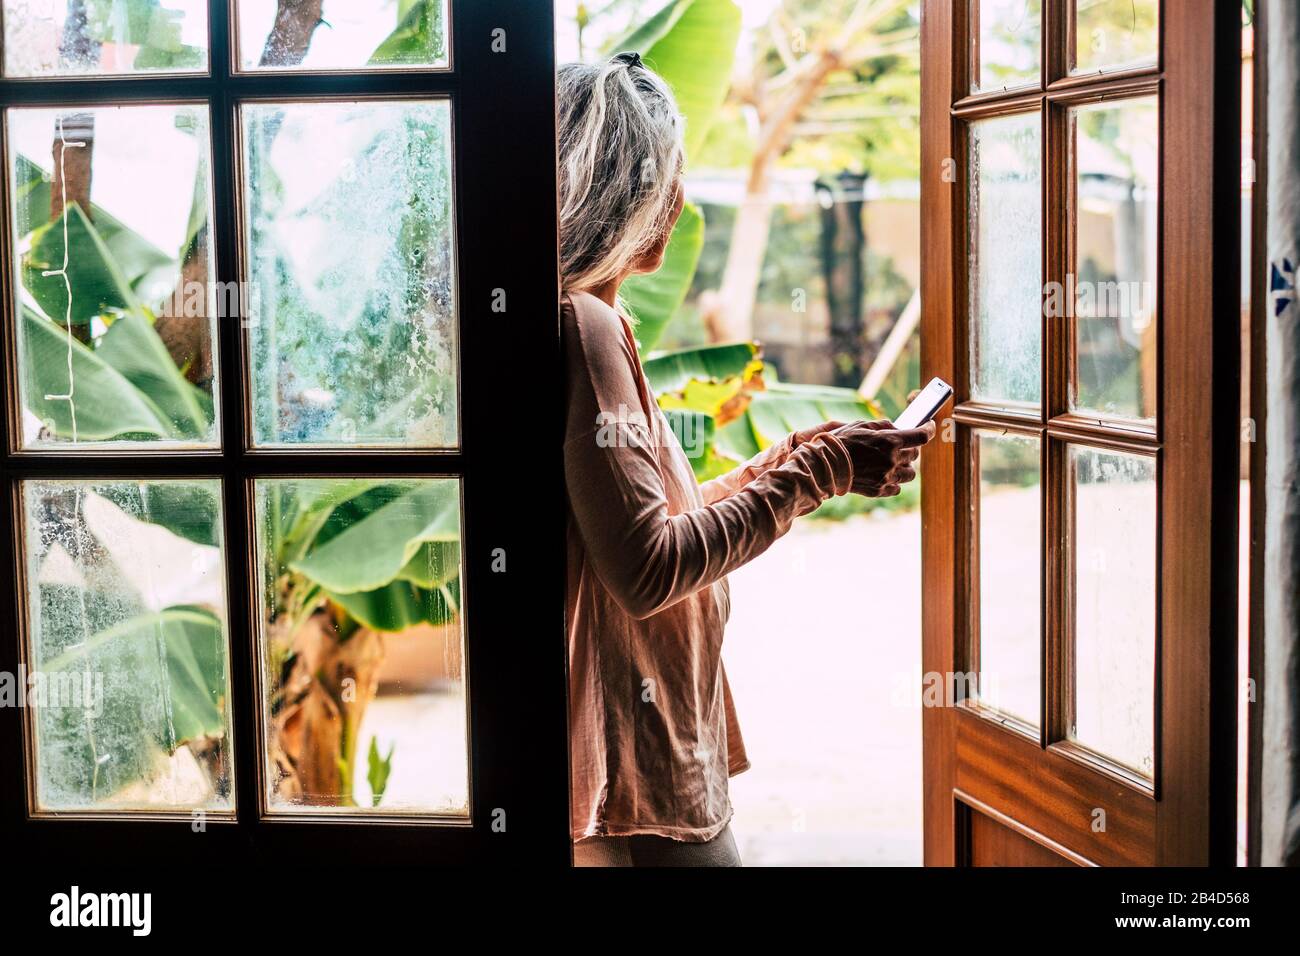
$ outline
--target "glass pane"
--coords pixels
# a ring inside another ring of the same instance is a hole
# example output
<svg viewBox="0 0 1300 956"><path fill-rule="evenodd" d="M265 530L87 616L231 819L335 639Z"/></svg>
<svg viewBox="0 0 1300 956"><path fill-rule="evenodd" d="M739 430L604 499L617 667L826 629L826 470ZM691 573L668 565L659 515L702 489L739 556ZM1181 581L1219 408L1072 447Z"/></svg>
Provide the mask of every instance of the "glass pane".
<svg viewBox="0 0 1300 956"><path fill-rule="evenodd" d="M255 487L257 557L261 571L261 646L267 755L268 805L282 811L468 814L468 749L462 639L459 482L455 479L329 479L257 480Z"/></svg>
<svg viewBox="0 0 1300 956"><path fill-rule="evenodd" d="M457 443L457 380L449 103L441 101L245 105L242 109L250 295L249 311L254 441L260 445L380 445L450 447Z"/></svg>
<svg viewBox="0 0 1300 956"><path fill-rule="evenodd" d="M1157 100L1153 97L1087 106L1071 111L1075 200L1075 248L1076 288L1073 296L1076 333L1076 375L1071 396L1071 407L1107 416L1154 421L1156 413L1157 287L1159 210L1159 114Z"/></svg>
<svg viewBox="0 0 1300 956"><path fill-rule="evenodd" d="M153 73L206 72L208 64L208 6L204 0L2 0L4 73L10 77L43 77Z"/></svg>
<svg viewBox="0 0 1300 956"><path fill-rule="evenodd" d="M284 4L276 0L235 0L240 70L308 70L313 71L445 67L448 63L446 0L325 0L316 3Z"/></svg>
<svg viewBox="0 0 1300 956"><path fill-rule="evenodd" d="M978 74L972 78L972 92L999 90L1029 84L1037 85L1040 81L1042 0L979 0L976 6L978 46L974 58L978 65Z"/></svg>
<svg viewBox="0 0 1300 956"><path fill-rule="evenodd" d="M1040 149L1041 125L1038 112L979 121L970 125L970 278L972 397L978 400L1038 403L1040 394L1041 318L1042 314Z"/></svg>
<svg viewBox="0 0 1300 956"><path fill-rule="evenodd" d="M48 811L229 809L233 806L227 629L219 481L40 481L22 482L26 580L26 619L29 672L26 682L35 735L37 808Z"/></svg>
<svg viewBox="0 0 1300 956"><path fill-rule="evenodd" d="M22 400L21 443L26 448L60 445L216 445L214 296L208 224L211 200L208 117L205 107L169 105L68 110L11 108L7 113L9 175L14 219L18 359Z"/></svg>
<svg viewBox="0 0 1300 956"><path fill-rule="evenodd" d="M1075 0L1075 41L1073 74L1112 71L1157 63L1159 48L1159 0Z"/></svg>
<svg viewBox="0 0 1300 956"><path fill-rule="evenodd" d="M973 436L979 486L972 519L978 532L979 697L982 703L1037 727L1040 720L1040 575L1041 553L1040 524L1040 447L1037 438L977 431Z"/></svg>
<svg viewBox="0 0 1300 956"><path fill-rule="evenodd" d="M1148 777L1153 774L1156 605L1157 505L1156 464L1154 458L1070 446L1069 455L1074 536L1073 563L1074 648L1067 670L1074 682L1069 728L1070 738Z"/></svg>

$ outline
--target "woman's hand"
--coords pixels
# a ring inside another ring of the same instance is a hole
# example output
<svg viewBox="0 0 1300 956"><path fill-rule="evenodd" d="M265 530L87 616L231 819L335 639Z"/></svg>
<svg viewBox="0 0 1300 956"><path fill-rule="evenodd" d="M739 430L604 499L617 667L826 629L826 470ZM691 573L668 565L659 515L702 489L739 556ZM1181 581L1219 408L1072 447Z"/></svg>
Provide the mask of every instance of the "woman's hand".
<svg viewBox="0 0 1300 956"><path fill-rule="evenodd" d="M832 420L792 433L792 447L796 448L825 432L834 431L844 426L844 422Z"/></svg>
<svg viewBox="0 0 1300 956"><path fill-rule="evenodd" d="M862 421L848 424L834 430L832 434L844 444L853 462L854 476L851 491L868 497L884 498L899 495L902 485L916 478L914 466L920 448L934 438L937 426L931 421L920 428L907 430L898 430L887 420L871 422Z"/></svg>

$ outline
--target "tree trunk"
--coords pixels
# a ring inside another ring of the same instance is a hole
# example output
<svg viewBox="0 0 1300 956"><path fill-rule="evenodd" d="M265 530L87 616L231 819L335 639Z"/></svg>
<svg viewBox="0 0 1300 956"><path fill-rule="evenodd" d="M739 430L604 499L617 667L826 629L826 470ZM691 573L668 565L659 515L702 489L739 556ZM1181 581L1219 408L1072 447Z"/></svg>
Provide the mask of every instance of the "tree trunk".
<svg viewBox="0 0 1300 956"><path fill-rule="evenodd" d="M301 63L309 48L315 30L321 21L322 0L279 0L273 27L268 35L260 61L261 67L275 67L292 66Z"/></svg>
<svg viewBox="0 0 1300 956"><path fill-rule="evenodd" d="M753 316L770 227L771 205L768 190L771 169L788 148L795 123L814 100L827 77L841 62L839 50L827 48L812 58L780 102L763 118L757 147L752 160L744 198L738 210L721 286L717 294L708 298L701 309L706 328L713 342L753 340Z"/></svg>
<svg viewBox="0 0 1300 956"><path fill-rule="evenodd" d="M763 170L763 187L748 190L738 210L732 232L726 265L720 289L702 310L706 328L712 342L751 341L754 337L753 317L770 228L771 204L766 194L766 176Z"/></svg>
<svg viewBox="0 0 1300 956"><path fill-rule="evenodd" d="M278 635L279 640L287 640L294 655L279 690L280 706L272 718L273 738L269 744L278 773L275 785L278 796L292 804L308 806L352 806L357 750L357 734L367 706L376 694L379 670L385 653L382 634L361 627L342 640L327 612L322 610L313 615L292 635Z"/></svg>

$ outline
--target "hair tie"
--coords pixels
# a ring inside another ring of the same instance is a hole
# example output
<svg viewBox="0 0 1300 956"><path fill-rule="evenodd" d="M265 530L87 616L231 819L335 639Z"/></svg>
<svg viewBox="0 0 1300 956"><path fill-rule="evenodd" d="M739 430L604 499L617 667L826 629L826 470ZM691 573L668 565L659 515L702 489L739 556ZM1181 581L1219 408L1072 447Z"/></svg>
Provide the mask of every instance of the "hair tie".
<svg viewBox="0 0 1300 956"><path fill-rule="evenodd" d="M625 64L629 69L633 67L644 67L639 53L633 51L619 52L611 58L613 61Z"/></svg>

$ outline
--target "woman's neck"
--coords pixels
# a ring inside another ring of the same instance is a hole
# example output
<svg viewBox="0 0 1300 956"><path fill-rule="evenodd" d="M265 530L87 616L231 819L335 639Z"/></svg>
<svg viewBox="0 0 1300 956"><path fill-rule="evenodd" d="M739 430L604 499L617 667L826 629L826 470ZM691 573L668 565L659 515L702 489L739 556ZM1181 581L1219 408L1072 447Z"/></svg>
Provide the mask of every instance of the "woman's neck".
<svg viewBox="0 0 1300 956"><path fill-rule="evenodd" d="M616 308L616 304L618 293L625 276L620 276L601 285L590 289L590 293L604 302L612 308Z"/></svg>

